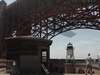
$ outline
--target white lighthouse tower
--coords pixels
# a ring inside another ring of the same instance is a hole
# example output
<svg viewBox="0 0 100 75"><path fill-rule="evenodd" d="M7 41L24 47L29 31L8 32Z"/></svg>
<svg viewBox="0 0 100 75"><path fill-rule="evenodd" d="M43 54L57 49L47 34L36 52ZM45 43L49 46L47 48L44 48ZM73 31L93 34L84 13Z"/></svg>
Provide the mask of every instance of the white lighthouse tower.
<svg viewBox="0 0 100 75"><path fill-rule="evenodd" d="M75 73L76 69L75 67L75 63L74 58L75 60L74 55L74 48L72 44L72 43L69 42L67 45L66 52L66 61L65 72L68 73Z"/></svg>
<svg viewBox="0 0 100 75"><path fill-rule="evenodd" d="M73 60L74 58L74 49L73 45L69 42L67 45L66 54L66 60Z"/></svg>

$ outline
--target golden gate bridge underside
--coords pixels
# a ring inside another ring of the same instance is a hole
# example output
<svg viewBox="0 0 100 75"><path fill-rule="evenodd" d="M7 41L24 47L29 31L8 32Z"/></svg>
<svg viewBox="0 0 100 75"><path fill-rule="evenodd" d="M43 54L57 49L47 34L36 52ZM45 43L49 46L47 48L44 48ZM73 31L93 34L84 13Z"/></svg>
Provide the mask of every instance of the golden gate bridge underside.
<svg viewBox="0 0 100 75"><path fill-rule="evenodd" d="M8 6L7 7L5 11L5 19L6 31L5 29L6 35L4 36L8 37L13 35L12 34L16 35L17 36L30 36L30 35L34 38L52 39L55 36L63 32L76 29L86 29L84 28L100 30L100 8L99 10L100 1L98 0L48 0L17 0L17 1Z"/></svg>

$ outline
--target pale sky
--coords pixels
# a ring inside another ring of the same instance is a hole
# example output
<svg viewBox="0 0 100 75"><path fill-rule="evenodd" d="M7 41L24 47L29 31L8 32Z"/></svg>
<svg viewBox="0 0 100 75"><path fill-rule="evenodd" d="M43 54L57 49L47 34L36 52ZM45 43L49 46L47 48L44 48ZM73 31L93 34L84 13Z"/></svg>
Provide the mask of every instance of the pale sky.
<svg viewBox="0 0 100 75"><path fill-rule="evenodd" d="M90 52L92 57L94 58L98 57L97 56L100 52L100 31L98 30L93 30L86 29L82 30L74 30L73 32L77 34L73 37L72 38L61 35L61 34L57 36L52 39L53 41L53 42L50 48L50 57L53 58L60 58L58 59L66 58L66 47L69 42L72 42L73 46L74 46L75 58L86 58L88 53ZM4 0L9 4L15 1L16 0Z"/></svg>
<svg viewBox="0 0 100 75"><path fill-rule="evenodd" d="M8 4L12 3L13 2L17 0L5 0L7 3Z"/></svg>
<svg viewBox="0 0 100 75"><path fill-rule="evenodd" d="M74 30L72 31L76 33L76 35L75 36L71 38L63 36L64 35L59 35L55 37L52 39L53 41L51 48L51 58L60 58L58 59L62 58L66 58L66 47L69 42L73 42L72 43L74 47L75 58L86 58L88 53L91 53L91 56L94 58L98 57L97 56L100 52L100 31L98 30L82 29L84 30L80 29L81 30L76 29L78 30Z"/></svg>

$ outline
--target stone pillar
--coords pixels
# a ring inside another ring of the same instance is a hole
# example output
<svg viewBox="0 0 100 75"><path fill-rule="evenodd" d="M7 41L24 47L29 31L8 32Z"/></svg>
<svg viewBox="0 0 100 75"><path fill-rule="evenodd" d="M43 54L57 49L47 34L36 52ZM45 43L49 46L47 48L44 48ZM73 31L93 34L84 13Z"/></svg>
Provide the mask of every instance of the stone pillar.
<svg viewBox="0 0 100 75"><path fill-rule="evenodd" d="M4 0L1 0L0 3L0 58L6 57L5 56L4 52L5 54L4 50L5 52L4 48L5 50L4 45L4 39L3 41L4 37L4 32L5 28L4 30L5 25L5 23L4 25L5 19L4 20L5 13L4 12L6 8L6 4Z"/></svg>

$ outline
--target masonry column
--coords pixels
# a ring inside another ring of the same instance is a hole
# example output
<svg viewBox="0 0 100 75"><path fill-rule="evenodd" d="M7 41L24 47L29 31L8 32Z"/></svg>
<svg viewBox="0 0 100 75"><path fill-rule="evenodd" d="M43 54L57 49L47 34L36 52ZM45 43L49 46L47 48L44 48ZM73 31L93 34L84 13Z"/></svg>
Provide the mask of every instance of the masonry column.
<svg viewBox="0 0 100 75"><path fill-rule="evenodd" d="M3 58L4 54L3 50L4 52L4 39L3 41L4 35L4 25L5 27L4 22L4 11L6 7L6 2L3 0L1 0L0 3L0 58Z"/></svg>

